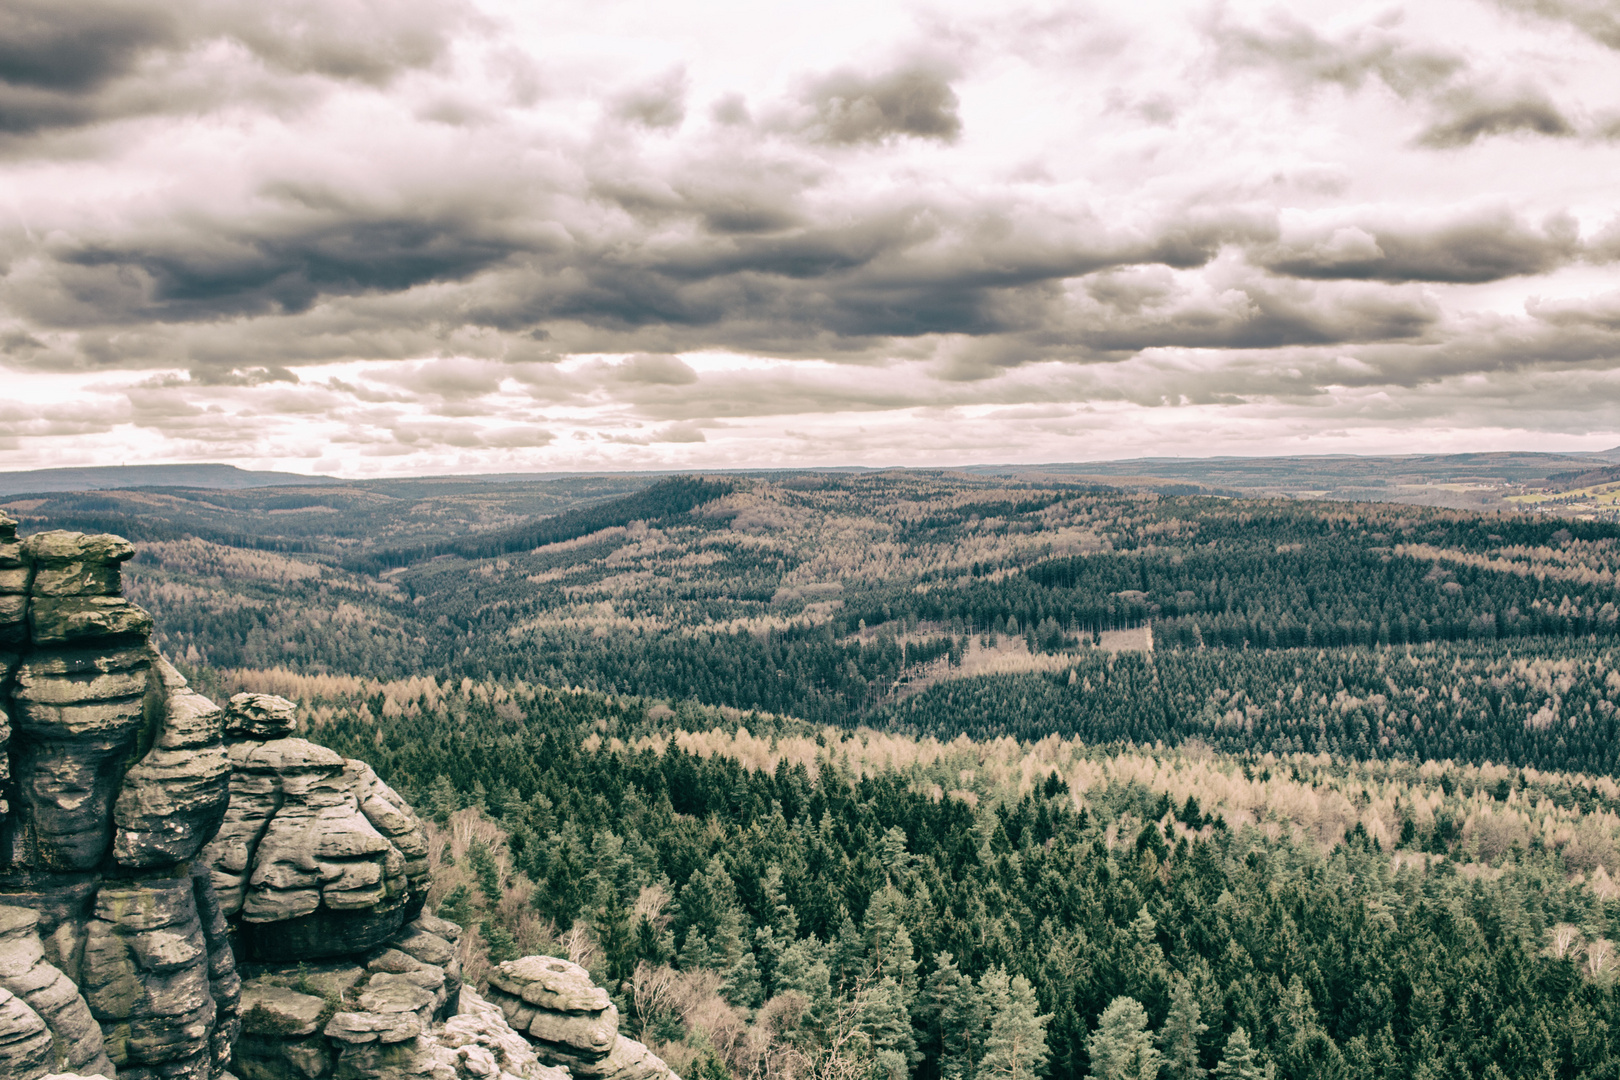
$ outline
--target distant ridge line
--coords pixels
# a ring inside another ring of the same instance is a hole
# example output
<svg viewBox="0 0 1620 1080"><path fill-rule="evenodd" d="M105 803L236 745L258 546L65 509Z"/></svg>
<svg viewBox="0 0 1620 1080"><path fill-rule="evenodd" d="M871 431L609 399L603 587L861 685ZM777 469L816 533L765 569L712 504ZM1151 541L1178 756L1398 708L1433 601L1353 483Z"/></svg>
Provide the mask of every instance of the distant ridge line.
<svg viewBox="0 0 1620 1080"><path fill-rule="evenodd" d="M335 477L268 471L252 471L221 463L195 463L190 464L134 465L51 468L0 473L0 496L158 487L170 487L230 490L279 486L338 485L345 482Z"/></svg>

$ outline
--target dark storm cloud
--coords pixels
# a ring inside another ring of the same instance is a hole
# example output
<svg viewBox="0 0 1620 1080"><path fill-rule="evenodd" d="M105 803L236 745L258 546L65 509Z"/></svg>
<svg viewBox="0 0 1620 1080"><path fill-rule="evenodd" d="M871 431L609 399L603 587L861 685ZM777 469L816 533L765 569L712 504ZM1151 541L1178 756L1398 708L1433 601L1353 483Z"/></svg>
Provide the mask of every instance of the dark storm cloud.
<svg viewBox="0 0 1620 1080"><path fill-rule="evenodd" d="M156 48L176 46L183 38L181 24L171 6L110 1L69 4L56 0L11 0L0 8L0 78L8 87L80 93L99 87L111 79L129 73L144 53Z"/></svg>
<svg viewBox="0 0 1620 1080"><path fill-rule="evenodd" d="M1573 261L1582 252L1576 223L1566 216L1552 216L1537 228L1507 210L1491 210L1439 223L1349 224L1319 229L1255 251L1253 259L1274 272L1302 278L1477 283L1545 272Z"/></svg>
<svg viewBox="0 0 1620 1080"><path fill-rule="evenodd" d="M1417 293L1368 289L1328 291L1274 281L1234 281L1216 294L1182 294L1170 289L1159 291L1121 289L1118 282L1102 282L1087 291L1101 303L1085 312L1074 336L1077 342L1093 350L1128 354L1151 348L1256 349L1400 340L1418 337L1437 323L1440 314L1432 303Z"/></svg>
<svg viewBox="0 0 1620 1080"><path fill-rule="evenodd" d="M0 6L0 132L23 133L46 127L82 123L104 113L121 112L119 103L102 99L100 93L109 83L131 73L145 56L155 51L176 48L186 39L183 26L173 9L162 5L109 2L68 4L55 0L13 0Z"/></svg>
<svg viewBox="0 0 1620 1080"><path fill-rule="evenodd" d="M950 142L960 134L959 100L950 84L948 72L934 65L916 64L878 75L867 75L850 70L838 71L814 82L806 89L805 100L816 116L807 130L817 140L835 144L874 143L902 135Z"/></svg>
<svg viewBox="0 0 1620 1080"><path fill-rule="evenodd" d="M323 297L402 291L423 283L463 280L531 245L504 228L502 208L448 199L411 205L377 205L327 188L281 183L263 191L277 209L253 219L221 220L181 217L143 232L87 237L60 243L53 253L63 268L61 285L75 303L60 313L68 323L82 317L81 307L93 309L101 320L205 321L230 316L305 311Z"/></svg>
<svg viewBox="0 0 1620 1080"><path fill-rule="evenodd" d="M1620 50L1620 10L1609 0L1496 0L1502 7L1518 12L1537 15L1547 19L1566 22L1593 39L1611 48Z"/></svg>
<svg viewBox="0 0 1620 1080"><path fill-rule="evenodd" d="M1304 22L1281 13L1265 28L1242 26L1218 17L1209 27L1220 59L1227 64L1274 69L1304 89L1320 83L1338 84L1349 90L1357 89L1374 77L1405 98L1438 88L1467 67L1465 59L1451 51L1410 45L1388 27L1376 26L1356 29L1331 40Z"/></svg>
<svg viewBox="0 0 1620 1080"><path fill-rule="evenodd" d="M1418 139L1422 145L1438 148L1466 146L1485 136L1527 133L1559 138L1575 136L1577 128L1546 97L1533 90L1526 90L1506 100L1463 91L1445 103L1441 118L1426 129Z"/></svg>
<svg viewBox="0 0 1620 1080"><path fill-rule="evenodd" d="M0 7L0 132L16 135L149 113L184 112L218 105L219 86L207 87L206 66L195 60L195 52L212 42L234 43L273 71L384 85L401 71L430 65L441 59L453 33L468 24L471 16L458 4L425 3L420 0L280 0L273 4L236 0L10 0Z"/></svg>

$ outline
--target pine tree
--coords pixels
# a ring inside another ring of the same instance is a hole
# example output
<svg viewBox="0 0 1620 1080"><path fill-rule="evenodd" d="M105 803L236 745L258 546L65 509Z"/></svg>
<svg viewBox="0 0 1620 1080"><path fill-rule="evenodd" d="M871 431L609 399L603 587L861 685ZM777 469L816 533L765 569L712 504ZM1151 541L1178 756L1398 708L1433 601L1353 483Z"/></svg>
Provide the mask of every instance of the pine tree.
<svg viewBox="0 0 1620 1080"><path fill-rule="evenodd" d="M1123 996L1115 998L1103 1012L1089 1042L1091 1065L1089 1076L1093 1080L1156 1080L1162 1065L1162 1058L1158 1050L1154 1048L1151 1035L1147 1029L1147 1015L1141 1004L1133 998Z"/></svg>
<svg viewBox="0 0 1620 1080"><path fill-rule="evenodd" d="M863 957L865 953L865 944L863 938L847 910L840 909L840 921L836 939L831 944L830 966L835 979L841 987L848 987L854 984L863 971Z"/></svg>
<svg viewBox="0 0 1620 1080"><path fill-rule="evenodd" d="M1009 980L1004 970L998 966L981 977L979 984L981 1008L988 1021L983 1056L974 1075L982 1080L1029 1080L1040 1075L1047 1063L1046 1029L1052 1017L1038 1014L1038 1003L1031 985L1024 976L1018 975Z"/></svg>
<svg viewBox="0 0 1620 1080"><path fill-rule="evenodd" d="M777 988L777 972L782 955L797 939L798 925L797 913L787 899L780 866L772 863L760 881L765 903L765 922L754 932L762 974L762 980L774 993Z"/></svg>
<svg viewBox="0 0 1620 1080"><path fill-rule="evenodd" d="M1160 1033L1159 1044L1164 1054L1166 1071L1170 1080L1203 1080L1208 1072L1200 1064L1198 1039L1208 1030L1208 1025L1201 1022L1199 1004L1191 982L1177 974L1172 985L1170 1010Z"/></svg>
<svg viewBox="0 0 1620 1080"><path fill-rule="evenodd" d="M928 976L923 992L924 1014L929 1023L932 1046L937 1047L941 1080L971 1080L978 1057L982 1055L982 1031L985 1021L979 996L969 979L962 975L951 953L942 951L935 958L936 970Z"/></svg>
<svg viewBox="0 0 1620 1080"><path fill-rule="evenodd" d="M1215 1080L1265 1080L1270 1070L1261 1068L1245 1028L1236 1027L1228 1038L1223 1055L1214 1072Z"/></svg>
<svg viewBox="0 0 1620 1080"><path fill-rule="evenodd" d="M764 997L756 956L752 950L743 949L738 960L729 967L722 989L725 997L732 1004L740 1008L755 1009L763 1003Z"/></svg>
<svg viewBox="0 0 1620 1080"><path fill-rule="evenodd" d="M892 978L884 977L877 983L863 990L858 999L858 1023L861 1031L870 1039L880 1074L892 1080L905 1080L911 1068L923 1058L916 1046L915 1035L900 987Z"/></svg>
<svg viewBox="0 0 1620 1080"><path fill-rule="evenodd" d="M441 773L435 777L426 797L426 808L430 816L440 825L447 825L451 814L461 808L461 797L447 776Z"/></svg>
<svg viewBox="0 0 1620 1080"><path fill-rule="evenodd" d="M891 886L886 886L874 894L866 916L866 935L868 942L868 969L877 975L891 977L900 989L905 1005L910 1008L916 995L917 987L915 972L918 965L912 940L905 926L904 897Z"/></svg>
<svg viewBox="0 0 1620 1080"><path fill-rule="evenodd" d="M897 827L890 827L885 833L881 841L878 856L891 884L903 881L912 857L906 851L907 839L905 831Z"/></svg>

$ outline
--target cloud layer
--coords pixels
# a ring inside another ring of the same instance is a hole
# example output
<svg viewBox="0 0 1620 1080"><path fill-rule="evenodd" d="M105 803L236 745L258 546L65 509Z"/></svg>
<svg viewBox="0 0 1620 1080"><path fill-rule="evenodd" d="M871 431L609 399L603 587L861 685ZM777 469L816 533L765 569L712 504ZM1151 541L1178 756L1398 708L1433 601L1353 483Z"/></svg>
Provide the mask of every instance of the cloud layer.
<svg viewBox="0 0 1620 1080"><path fill-rule="evenodd" d="M17 0L0 15L0 360L16 390L0 411L8 467L101 460L219 459L349 473L664 465L1041 460L1163 451L1342 449L1513 445L1602 446L1620 442L1620 198L1620 86L1613 77L1620 23L1596 0L1436 0L1420 5L1153 2L1135 7L832 4L814 15L790 5L546 5L446 0L208 0Z"/></svg>

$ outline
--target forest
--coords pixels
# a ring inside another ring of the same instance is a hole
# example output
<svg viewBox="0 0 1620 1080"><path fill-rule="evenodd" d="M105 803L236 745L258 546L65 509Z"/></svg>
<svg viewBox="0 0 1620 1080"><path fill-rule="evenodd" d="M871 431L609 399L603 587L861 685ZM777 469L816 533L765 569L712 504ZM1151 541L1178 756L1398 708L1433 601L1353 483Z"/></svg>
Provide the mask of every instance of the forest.
<svg viewBox="0 0 1620 1080"><path fill-rule="evenodd" d="M1620 892L1606 872L1620 854L1620 787L1610 778L1523 768L1347 759L1325 754L1242 754L1101 747L1081 740L939 740L813 726L789 718L499 683L372 682L281 673L257 682L305 701L311 735L349 754L363 754L433 818L438 910L477 929L477 952L497 960L538 950L573 957L614 987L626 1022L687 1075L824 1075L801 1065L840 1048L867 1075L895 1077L1230 1075L1333 1076L1606 1076L1620 1059L1620 1007L1612 945L1620 933Z"/></svg>
<svg viewBox="0 0 1620 1080"><path fill-rule="evenodd" d="M156 615L163 648L204 692L270 691L298 700L307 735L370 763L433 821L434 905L466 926L469 979L502 958L544 951L583 962L612 992L627 1026L690 1080L778 1076L844 1080L1202 1077L1563 1077L1620 1075L1619 892L1620 526L1608 522L1392 505L1235 498L1034 478L895 472L358 485L254 492L143 491L25 498L3 504L26 528L113 528L139 540L126 590Z"/></svg>

